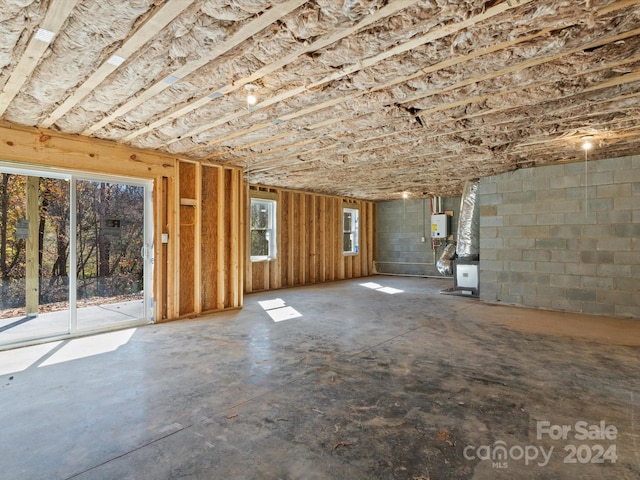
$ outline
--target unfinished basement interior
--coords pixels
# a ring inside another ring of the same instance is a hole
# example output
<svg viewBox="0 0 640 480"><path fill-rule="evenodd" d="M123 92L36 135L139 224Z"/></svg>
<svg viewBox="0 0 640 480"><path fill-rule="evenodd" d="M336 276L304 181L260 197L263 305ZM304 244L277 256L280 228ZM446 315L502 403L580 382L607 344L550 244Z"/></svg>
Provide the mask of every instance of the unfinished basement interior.
<svg viewBox="0 0 640 480"><path fill-rule="evenodd" d="M0 0L0 463L3 479L409 479L640 479L640 1L636 0L356 0Z"/></svg>

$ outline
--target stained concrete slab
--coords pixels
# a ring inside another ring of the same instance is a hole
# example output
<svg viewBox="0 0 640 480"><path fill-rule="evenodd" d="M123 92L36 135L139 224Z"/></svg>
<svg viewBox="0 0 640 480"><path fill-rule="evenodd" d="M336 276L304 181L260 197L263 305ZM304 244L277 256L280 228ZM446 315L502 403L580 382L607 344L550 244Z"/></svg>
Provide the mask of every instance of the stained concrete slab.
<svg viewBox="0 0 640 480"><path fill-rule="evenodd" d="M247 295L244 310L90 337L96 343L76 347L80 339L0 352L0 461L4 478L19 479L178 479L475 479L640 478L640 358L637 339L638 322L489 305L468 298L440 295L442 280L378 276L366 279ZM276 322L259 303L279 299L271 304L294 308L302 316ZM392 294L360 285L371 281L398 292ZM550 436L564 424L570 428L564 439ZM606 438L581 440L582 426L592 433ZM600 334L584 334L598 324L601 319ZM505 451L506 459L486 458Z"/></svg>

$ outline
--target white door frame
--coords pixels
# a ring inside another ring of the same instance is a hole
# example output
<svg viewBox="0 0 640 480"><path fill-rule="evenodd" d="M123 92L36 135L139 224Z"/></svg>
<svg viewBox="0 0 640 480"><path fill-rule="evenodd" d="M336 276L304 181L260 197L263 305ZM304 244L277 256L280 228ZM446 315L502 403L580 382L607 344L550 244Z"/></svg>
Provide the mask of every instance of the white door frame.
<svg viewBox="0 0 640 480"><path fill-rule="evenodd" d="M18 166L14 163L0 161L0 172L26 176L34 176L67 180L69 184L69 288L69 318L68 333L59 335L27 339L2 346L14 347L63 339L67 339L74 336L109 331L154 322L153 275L154 246L153 203L153 180L113 175L103 175L63 169L24 165ZM144 188L143 248L141 254L143 256L144 300L143 318L119 323L113 326L77 330L77 223L77 197L76 186L78 180L118 183L135 186L139 186Z"/></svg>

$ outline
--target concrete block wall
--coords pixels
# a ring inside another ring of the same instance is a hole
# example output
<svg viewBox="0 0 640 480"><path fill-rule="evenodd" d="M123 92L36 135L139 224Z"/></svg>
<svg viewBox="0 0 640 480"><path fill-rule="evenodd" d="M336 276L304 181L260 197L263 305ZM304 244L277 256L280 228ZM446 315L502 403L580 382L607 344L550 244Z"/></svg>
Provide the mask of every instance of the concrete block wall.
<svg viewBox="0 0 640 480"><path fill-rule="evenodd" d="M431 245L430 229L431 225L430 215L430 205L428 199L408 199L381 202L377 203L376 244L376 263L378 272L399 274L433 276L441 276L435 266L435 257ZM456 232L460 203L460 197L442 198L442 209L455 211L452 220L452 233ZM420 242L423 236L427 239L425 243Z"/></svg>
<svg viewBox="0 0 640 480"><path fill-rule="evenodd" d="M480 221L480 296L482 300L555 310L624 317L640 318L640 155L577 163L525 169L481 179L479 187Z"/></svg>

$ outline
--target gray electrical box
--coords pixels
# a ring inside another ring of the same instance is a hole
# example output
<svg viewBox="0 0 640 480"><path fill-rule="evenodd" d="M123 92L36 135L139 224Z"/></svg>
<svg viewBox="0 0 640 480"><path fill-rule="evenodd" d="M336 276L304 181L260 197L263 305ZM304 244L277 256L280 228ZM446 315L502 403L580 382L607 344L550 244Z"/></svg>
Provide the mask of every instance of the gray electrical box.
<svg viewBox="0 0 640 480"><path fill-rule="evenodd" d="M445 214L431 214L431 238L448 238L449 234L450 217Z"/></svg>

